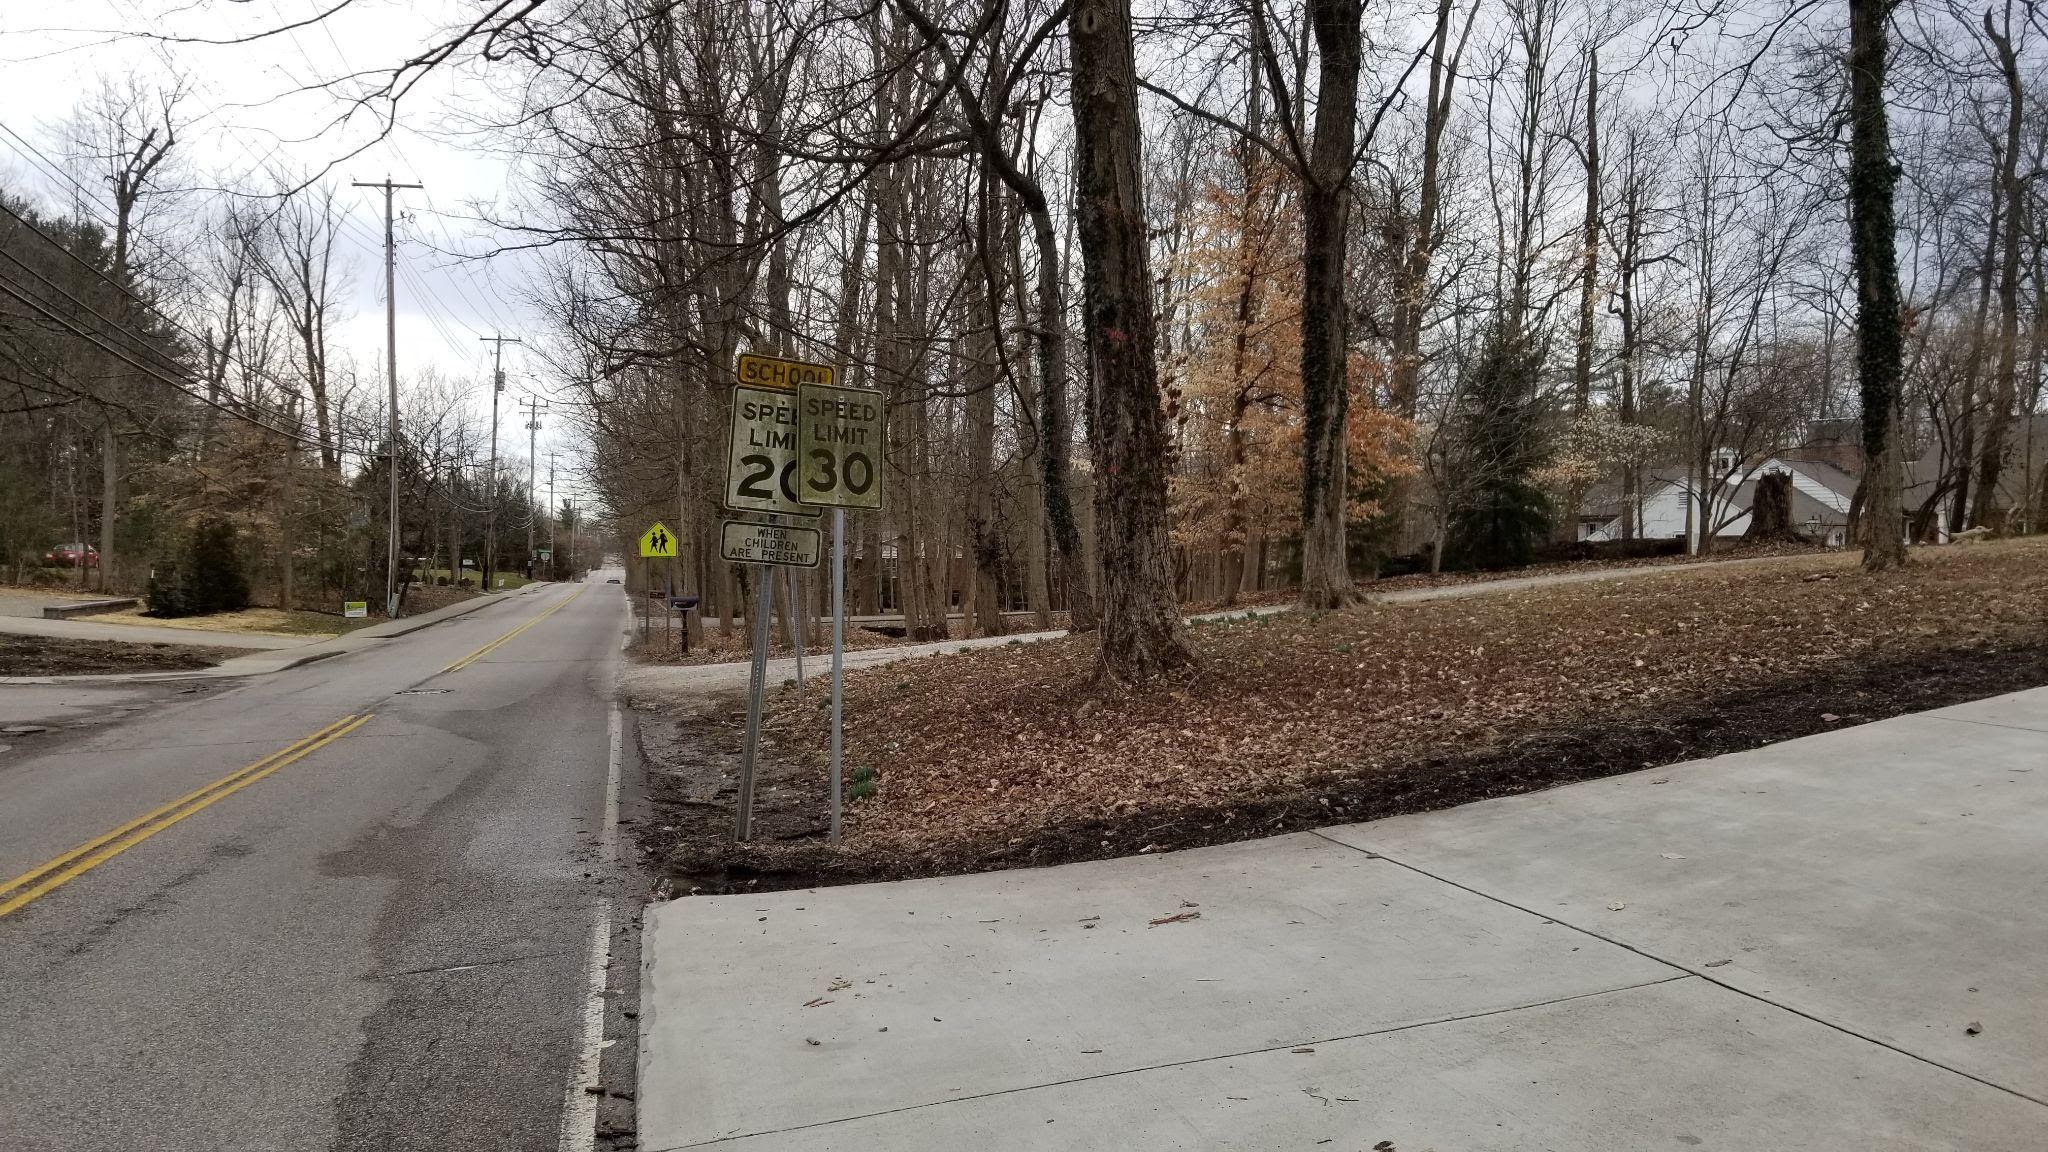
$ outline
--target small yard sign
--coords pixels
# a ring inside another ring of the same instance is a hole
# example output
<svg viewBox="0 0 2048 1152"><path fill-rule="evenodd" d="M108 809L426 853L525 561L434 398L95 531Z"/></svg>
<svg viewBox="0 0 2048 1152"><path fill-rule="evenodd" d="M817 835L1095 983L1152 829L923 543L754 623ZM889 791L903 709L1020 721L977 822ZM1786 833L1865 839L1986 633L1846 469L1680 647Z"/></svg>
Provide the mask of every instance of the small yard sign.
<svg viewBox="0 0 2048 1152"><path fill-rule="evenodd" d="M367 602L361 601L350 601L344 603L344 617L350 619L367 618Z"/></svg>

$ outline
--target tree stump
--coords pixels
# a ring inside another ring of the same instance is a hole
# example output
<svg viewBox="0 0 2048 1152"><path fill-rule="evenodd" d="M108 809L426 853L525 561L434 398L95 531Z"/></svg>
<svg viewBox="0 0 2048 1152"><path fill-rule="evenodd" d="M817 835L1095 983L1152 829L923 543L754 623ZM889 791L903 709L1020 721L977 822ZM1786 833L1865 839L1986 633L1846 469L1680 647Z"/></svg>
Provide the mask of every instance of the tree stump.
<svg viewBox="0 0 2048 1152"><path fill-rule="evenodd" d="M1787 541L1801 540L1792 520L1792 476L1784 472L1770 472L1759 476L1755 483L1749 522L1743 537L1745 543Z"/></svg>

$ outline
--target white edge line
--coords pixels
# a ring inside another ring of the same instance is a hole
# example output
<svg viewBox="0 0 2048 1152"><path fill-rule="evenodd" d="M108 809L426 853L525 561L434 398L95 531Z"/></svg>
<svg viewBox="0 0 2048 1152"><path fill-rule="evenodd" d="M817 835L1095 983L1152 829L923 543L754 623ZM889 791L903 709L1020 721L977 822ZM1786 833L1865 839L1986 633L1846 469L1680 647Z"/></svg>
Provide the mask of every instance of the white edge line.
<svg viewBox="0 0 2048 1152"><path fill-rule="evenodd" d="M611 900L602 898L597 904L593 922L580 1043L577 1058L566 1092L558 1141L559 1152L590 1152L594 1149L599 1095L593 1091L600 1083L612 913ZM600 851L601 862L608 870L616 861L618 837L618 802L621 768L623 719L616 701L610 707L608 763Z"/></svg>

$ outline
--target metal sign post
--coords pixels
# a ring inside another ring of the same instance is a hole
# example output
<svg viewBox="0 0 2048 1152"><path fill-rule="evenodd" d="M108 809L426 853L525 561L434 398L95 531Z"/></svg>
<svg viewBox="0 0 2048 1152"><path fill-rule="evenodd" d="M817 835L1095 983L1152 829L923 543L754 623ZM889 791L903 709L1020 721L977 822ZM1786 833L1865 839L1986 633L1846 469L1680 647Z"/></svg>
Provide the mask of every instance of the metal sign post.
<svg viewBox="0 0 2048 1152"><path fill-rule="evenodd" d="M833 511L833 548L831 604L833 634L831 655L829 760L830 768L830 841L836 843L840 840L842 813L842 710L845 534L845 509L835 507Z"/></svg>
<svg viewBox="0 0 2048 1152"><path fill-rule="evenodd" d="M638 539L638 554L642 558L641 619L643 644L648 639L650 624L650 610L645 602L654 589L651 559L665 557L673 563L678 547L675 535L662 522L656 521ZM667 601L664 597L665 645L670 634L668 620Z"/></svg>
<svg viewBox="0 0 2048 1152"><path fill-rule="evenodd" d="M768 513L770 524L730 519L720 525L720 556L729 562L752 564L754 632L745 751L741 769L735 835L740 841L749 838L770 629L768 617L777 601L771 567L810 567L818 565L822 534L815 528L776 522L775 516L812 515L826 506L833 509L831 704L830 739L830 838L840 839L843 809L843 688L845 600L845 508L882 508L881 465L886 455L886 398L880 391L837 387L837 373L829 366L748 354L740 357L736 370L724 506L732 511ZM788 572L788 613L795 642L799 701L803 690L803 627L795 574Z"/></svg>
<svg viewBox="0 0 2048 1152"><path fill-rule="evenodd" d="M803 707L805 677L804 668L805 642L797 588L797 577L794 571L786 570L783 572L789 610L789 616L794 644L797 697L799 707Z"/></svg>
<svg viewBox="0 0 2048 1152"><path fill-rule="evenodd" d="M735 826L736 840L749 838L765 681L769 624L776 596L773 568L788 565L816 565L818 530L771 522L776 515L803 516L816 514L798 503L796 486L798 435L796 398L791 388L800 381L833 379L830 368L750 355L741 357L736 374L741 382L733 388L724 506L731 511L769 513L771 524L727 520L721 524L720 554L725 560L753 564L752 605L755 638L749 689L748 720Z"/></svg>
<svg viewBox="0 0 2048 1152"><path fill-rule="evenodd" d="M844 801L843 726L845 508L879 509L883 506L880 466L886 451L886 399L880 391L837 387L832 381L798 381L798 438L801 457L799 490L806 505L833 507L834 534L832 575L833 637L831 660L829 759L830 797L830 840L840 839Z"/></svg>
<svg viewBox="0 0 2048 1152"><path fill-rule="evenodd" d="M768 577L770 567L756 563L753 567L753 601L750 609L754 616L754 641L751 664L745 748L738 791L734 839L741 842L749 839L767 658L769 608L772 603L772 584Z"/></svg>

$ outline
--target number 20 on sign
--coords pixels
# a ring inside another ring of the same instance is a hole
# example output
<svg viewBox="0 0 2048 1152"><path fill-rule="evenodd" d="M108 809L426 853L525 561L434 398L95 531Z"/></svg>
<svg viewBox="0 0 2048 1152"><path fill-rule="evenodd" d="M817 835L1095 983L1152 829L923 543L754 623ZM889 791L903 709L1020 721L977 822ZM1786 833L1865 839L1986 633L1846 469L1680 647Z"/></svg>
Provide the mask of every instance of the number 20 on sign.
<svg viewBox="0 0 2048 1152"><path fill-rule="evenodd" d="M796 515L813 514L799 502L797 478L799 455L798 401L795 393L739 385L733 390L731 431L724 503L730 509Z"/></svg>

